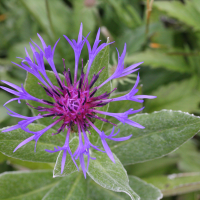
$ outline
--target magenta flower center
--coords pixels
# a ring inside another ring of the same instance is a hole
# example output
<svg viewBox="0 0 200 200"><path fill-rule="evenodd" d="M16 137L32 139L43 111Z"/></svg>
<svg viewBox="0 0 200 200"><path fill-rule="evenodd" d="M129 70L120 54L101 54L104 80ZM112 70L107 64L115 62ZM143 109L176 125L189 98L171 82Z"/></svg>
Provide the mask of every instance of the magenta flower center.
<svg viewBox="0 0 200 200"><path fill-rule="evenodd" d="M95 107L100 107L104 106L109 103L108 98L110 94L106 92L100 96L94 97L94 96L97 91L97 87L92 87L97 80L101 71L96 75L94 75L90 83L88 83L88 78L86 78L82 70L81 76L79 81L73 85L72 81L71 76L70 70L68 68L68 72L64 71L64 75L67 83L67 87L64 81L62 82L58 76L57 81L60 87L53 86L53 88L47 88L41 84L40 84L45 90L47 95L53 98L55 102L51 102L44 100L42 101L46 104L52 106L52 108L40 107L34 108L40 111L46 111L49 113L41 116L45 117L52 117L50 116L59 117L59 121L62 121L62 125L59 129L55 135L59 133L67 127L71 127L71 131L77 132L78 128L77 125L79 124L81 128L83 128L88 131L88 129L91 125L88 123L88 119L93 122L95 118L103 121L111 123L107 120L96 115L95 114Z"/></svg>
<svg viewBox="0 0 200 200"><path fill-rule="evenodd" d="M86 117L86 114L92 114L92 110L91 109L89 109L93 107L92 102L92 98L89 97L89 91L85 91L81 92L76 89L77 88L71 88L73 89L69 90L69 94L67 93L62 96L59 99L55 105L56 106L52 108L52 112L55 113L61 114L64 116L62 116L64 123L69 124L73 122L76 124L77 121L81 122L85 122L84 121Z"/></svg>

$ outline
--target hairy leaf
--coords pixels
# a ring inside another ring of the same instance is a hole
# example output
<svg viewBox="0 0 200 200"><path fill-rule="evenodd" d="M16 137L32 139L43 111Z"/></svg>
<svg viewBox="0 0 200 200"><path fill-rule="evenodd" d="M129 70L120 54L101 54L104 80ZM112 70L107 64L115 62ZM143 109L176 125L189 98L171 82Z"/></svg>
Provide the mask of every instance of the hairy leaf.
<svg viewBox="0 0 200 200"><path fill-rule="evenodd" d="M55 186L50 189L48 193L44 196L42 200L53 200L57 199L62 200L78 200L76 199L82 200L86 200L87 198L87 186L86 181L82 173L75 173L63 178L58 180L61 180ZM56 178L55 178L56 180L58 179Z"/></svg>
<svg viewBox="0 0 200 200"><path fill-rule="evenodd" d="M1 199L5 199L28 200L30 199L35 200L42 199L45 194L62 179L53 179L52 176L52 171L46 170L48 171L44 171L40 170L42 171L21 172L20 171L16 172L6 172L1 174L0 177L0 186L1 184L0 195Z"/></svg>
<svg viewBox="0 0 200 200"><path fill-rule="evenodd" d="M9 132L0 132L0 151L4 154L11 157L17 158L23 160L35 162L55 162L57 157L58 153L49 153L44 150L47 149L53 149L56 145L62 146L64 142L65 138L65 137L59 134L57 135L52 136L52 133L56 132L53 128L44 133L40 138L37 143L36 152L34 152L35 143L35 139L26 144L20 148L14 153L13 152L14 149L24 140L33 135L20 129L17 129ZM30 130L35 132L44 129L46 126L38 124L32 124L28 126ZM6 128L2 129L1 130L1 131L5 129Z"/></svg>
<svg viewBox="0 0 200 200"><path fill-rule="evenodd" d="M124 165L132 164L146 161L165 156L176 149L196 134L200 129L200 118L190 114L179 111L174 111L162 110L162 111L151 113L153 114L138 114L130 118L132 120L144 126L146 129L140 129L133 127L129 125L124 125L121 123L117 126L120 130L118 137L126 136L132 134L132 137L128 140L120 142L108 141L108 143L111 149L117 156Z"/></svg>
<svg viewBox="0 0 200 200"><path fill-rule="evenodd" d="M52 171L46 170L39 170L41 171L21 172L10 172L4 173L0 175L0 183L1 187L0 192L1 199L6 199L27 200L31 199L36 200L40 199L47 200L53 199L66 200L76 200L78 199L83 200L87 199L87 186L86 181L82 173L76 173L64 178L52 178Z"/></svg>
<svg viewBox="0 0 200 200"><path fill-rule="evenodd" d="M129 176L129 183L131 188L140 196L140 200L150 200L148 199L154 200L158 200L162 198L162 194L159 189L158 189L154 186L145 182L137 177L133 176ZM117 193L104 189L100 186L95 183L96 182L90 181L89 184L89 194L91 199L96 200L104 199L115 200L130 200L130 197L127 195L123 193Z"/></svg>
<svg viewBox="0 0 200 200"><path fill-rule="evenodd" d="M98 153L92 154L92 157L96 157L96 160L91 160L88 171L89 176L98 184L107 189L110 190L117 192L123 192L127 194L131 197L132 200L138 200L140 199L138 195L131 189L128 182L129 182L127 174L123 166L115 155L114 154L115 162L115 163L112 162L109 157L105 155L101 152L96 152Z"/></svg>

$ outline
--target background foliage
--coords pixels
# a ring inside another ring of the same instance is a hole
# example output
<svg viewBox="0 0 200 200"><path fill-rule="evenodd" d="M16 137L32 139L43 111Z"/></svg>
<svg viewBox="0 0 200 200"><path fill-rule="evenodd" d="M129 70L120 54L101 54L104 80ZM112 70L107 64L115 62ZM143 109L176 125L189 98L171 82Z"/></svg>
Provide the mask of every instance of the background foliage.
<svg viewBox="0 0 200 200"><path fill-rule="evenodd" d="M109 159L101 158L101 154L97 155L99 163L91 163L86 181L80 172L71 173L77 170L72 167L72 163L67 159L64 175L70 175L61 178L60 172L59 159L62 155L58 156L55 168L56 154L49 154L43 151L44 146L57 146L64 135L58 135L56 139L50 137L51 131L38 141L37 152L33 153L33 143L13 154L13 150L21 140L27 138L27 133L20 131L14 131L10 134L6 133L0 133L0 176L0 199L94 199L138 199L138 195L144 200L154 200L161 198L160 188L165 200L200 200L200 136L198 132L200 128L200 119L194 116L200 116L200 59L199 55L200 43L200 0L151 1L139 0L50 0L0 0L0 79L6 80L19 85L24 82L26 76L25 72L11 63L11 61L19 63L20 60L15 57L25 57L24 47L29 48L30 38L38 43L37 33L40 33L47 43L53 45L57 39L61 38L56 50L55 61L58 71L62 73L63 67L61 58L65 58L67 66L73 70L74 64L74 58L73 51L62 36L64 34L71 38L76 38L81 21L84 27L83 32L84 37L90 31L89 41L93 43L98 27L101 27L101 40L105 42L108 36L111 41L116 41L110 47L110 75L115 67L116 46L122 52L124 43L127 43L127 56L125 62L127 66L131 63L145 61L140 69L141 83L139 89L140 94L157 95L157 99L144 101L145 108L144 112L149 114L142 114L131 117L136 121L147 128L143 130L122 126L121 130L125 134L130 133L134 135L129 143L123 142L117 144L110 142L111 150L115 153L117 162L115 166ZM16 124L18 119L9 117L2 105L13 96L0 89L0 128ZM131 89L135 76L113 83L117 85L119 94ZM20 104L14 102L9 106L14 111L27 116L32 114L24 102ZM113 112L118 112L123 106L126 111L126 106L138 109L139 104L125 102L117 108L115 104L108 109ZM29 75L26 84L26 88L33 89L32 84L35 80ZM88 55L85 48L81 56L86 64ZM167 111L162 109L175 110L180 110L187 113ZM35 125L31 128L38 130L43 125ZM72 145L77 145L77 137L71 141ZM29 152L22 156L21 151ZM52 171L56 178L52 179ZM32 90L32 94L39 92ZM106 175L108 182L104 181Z"/></svg>

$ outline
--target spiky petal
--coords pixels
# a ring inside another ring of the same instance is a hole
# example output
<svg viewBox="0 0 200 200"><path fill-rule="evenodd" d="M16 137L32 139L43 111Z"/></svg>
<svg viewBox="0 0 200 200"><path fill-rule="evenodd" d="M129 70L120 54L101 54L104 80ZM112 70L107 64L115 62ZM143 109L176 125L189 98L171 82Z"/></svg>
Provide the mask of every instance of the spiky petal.
<svg viewBox="0 0 200 200"><path fill-rule="evenodd" d="M115 72L106 80L98 86L94 86L104 68L103 68L96 74L94 74L90 82L88 79L90 69L97 54L109 44L105 43L99 45L100 29L98 31L92 48L86 36L83 40L82 31L83 28L81 24L77 42L74 40L71 41L67 36L64 36L74 50L75 58L75 65L74 80L73 80L70 69L66 69L64 60L63 58L64 68L64 73L65 81L61 80L56 69L53 59L56 46L59 40L56 43L52 49L50 45L46 44L42 37L38 34L40 40L43 48L34 42L30 43L31 51L32 49L32 58L25 48L26 57L22 59L21 64L15 64L30 73L38 79L38 83L47 95L51 97L52 101L37 98L31 95L25 90L23 85L20 87L11 83L6 81L1 81L8 87L2 86L0 88L17 96L17 97L8 101L6 104L17 99L20 104L20 100L29 100L41 103L43 106L34 107L31 103L27 103L27 105L41 113L33 117L26 117L12 111L6 107L9 112L8 114L14 117L22 118L22 120L16 125L3 130L5 132L11 131L19 128L33 135L20 143L14 150L15 151L35 139L35 152L37 142L42 135L57 124L60 123L60 126L54 135L66 130L66 139L62 147L54 147L54 150L46 150L47 152L52 153L60 151L63 151L61 166L61 173L63 173L66 162L66 156L71 156L72 160L78 169L78 166L75 160L79 159L82 170L85 177L90 163L90 159L97 159L92 157L91 156L91 149L107 153L108 157L114 162L115 162L112 152L107 143L107 140L122 141L130 139L131 135L123 137L114 137L121 133L119 129L115 134L114 127L109 135L106 135L104 131L97 128L94 122L96 120L100 120L104 122L116 125L101 116L98 116L98 114L106 115L115 118L124 124L128 124L138 128L144 128L143 126L129 119L129 116L142 111L144 107L138 110L130 109L122 113L112 113L99 110L102 107L113 101L121 101L125 100L136 101L142 104L144 98L154 99L156 96L139 95L135 95L138 91L137 86L139 82L139 73L137 79L137 80L132 90L127 94L123 96L115 98L109 98L110 94L116 90L116 88L112 91L106 91L102 94L96 95L99 88L100 88L111 80L125 76L138 70L139 62L124 69L124 60L126 52L126 44L124 45L124 49L121 56L118 51L118 64ZM36 132L29 130L28 125L36 120L48 117L53 117L54 121L53 123L41 130ZM78 67L80 55L83 47L86 42L86 44L88 49L89 57L86 74L83 71L83 66L82 64L81 74L78 80ZM90 129L92 128L99 134L104 150L93 144L91 142L88 135L91 134ZM54 73L59 86L53 85L45 70L44 59L46 59ZM73 152L71 151L70 144L70 136L72 132L78 133L79 143L77 149Z"/></svg>

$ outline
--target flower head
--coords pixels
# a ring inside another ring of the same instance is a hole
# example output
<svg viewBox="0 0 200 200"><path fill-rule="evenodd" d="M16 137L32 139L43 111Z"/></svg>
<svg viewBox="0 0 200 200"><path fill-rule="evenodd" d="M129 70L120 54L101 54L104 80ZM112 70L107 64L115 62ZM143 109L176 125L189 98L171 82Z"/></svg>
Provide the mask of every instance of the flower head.
<svg viewBox="0 0 200 200"><path fill-rule="evenodd" d="M131 136L131 135L119 138L114 137L121 131L119 129L115 134L115 130L114 126L110 134L111 135L106 135L103 130L99 130L94 123L94 119L100 120L104 122L113 124L104 118L98 115L101 114L113 117L125 124L125 123L138 128L144 128L143 126L129 119L129 115L139 112L144 108L137 110L130 109L122 113L113 113L101 111L97 108L104 106L113 101L130 100L142 103L144 98L155 98L155 96L139 95L135 95L137 91L137 86L139 82L139 74L134 87L128 94L121 97L113 98L108 98L113 91L106 91L102 94L96 95L97 91L108 82L114 79L128 75L138 70L138 67L141 63L134 64L127 68L124 68L124 59L126 52L126 44L124 47L123 53L120 55L118 51L118 64L115 72L105 81L98 86L93 87L104 68L99 71L96 75L94 74L90 82L88 78L91 66L97 54L108 45L108 43L104 43L99 46L100 29L99 29L92 49L86 37L83 40L82 31L83 28L81 24L77 42L74 40L69 40L67 36L64 36L74 50L75 58L75 63L74 78L72 77L70 69L67 70L64 63L64 73L65 81L61 80L58 74L53 60L55 48L58 42L54 45L53 49L45 43L41 36L38 34L42 44L43 49L38 46L35 42L30 43L33 55L33 60L25 48L26 56L22 61L20 65L15 63L16 65L34 75L42 83L38 83L44 90L45 93L53 99L51 102L44 99L39 99L31 95L24 89L23 85L20 87L6 81L1 81L5 84L12 88L1 86L1 88L17 96L17 97L8 101L5 105L12 101L17 99L20 104L20 100L32 100L43 104L44 106L33 107L27 103L27 104L41 113L36 116L30 117L23 116L8 109L9 115L24 119L16 125L4 130L4 132L10 131L21 128L23 130L33 135L20 143L14 150L15 151L30 141L35 140L35 152L37 142L41 135L45 134L45 132L59 123L61 123L60 127L54 135L66 130L66 139L62 147L54 147L54 150L46 150L47 152L52 153L60 151L63 151L61 167L61 173L63 172L67 154L69 154L77 168L76 159L80 160L81 167L85 177L88 169L90 159L96 159L91 157L90 150L92 148L98 151L106 152L110 159L115 162L113 155L106 141L107 140L121 141L128 140ZM28 129L27 126L35 120L46 117L53 117L54 122L42 130L35 132ZM89 58L86 73L83 72L83 65L82 67L80 77L78 77L78 65L82 49L85 43L88 48ZM90 142L88 135L91 128L96 131L101 139L104 150L99 148ZM57 80L59 87L53 85L46 73L44 63L44 58L45 58L53 71ZM72 152L69 145L70 135L73 132L77 132L79 139L79 144L75 152ZM87 156L87 166L85 166L84 157Z"/></svg>

